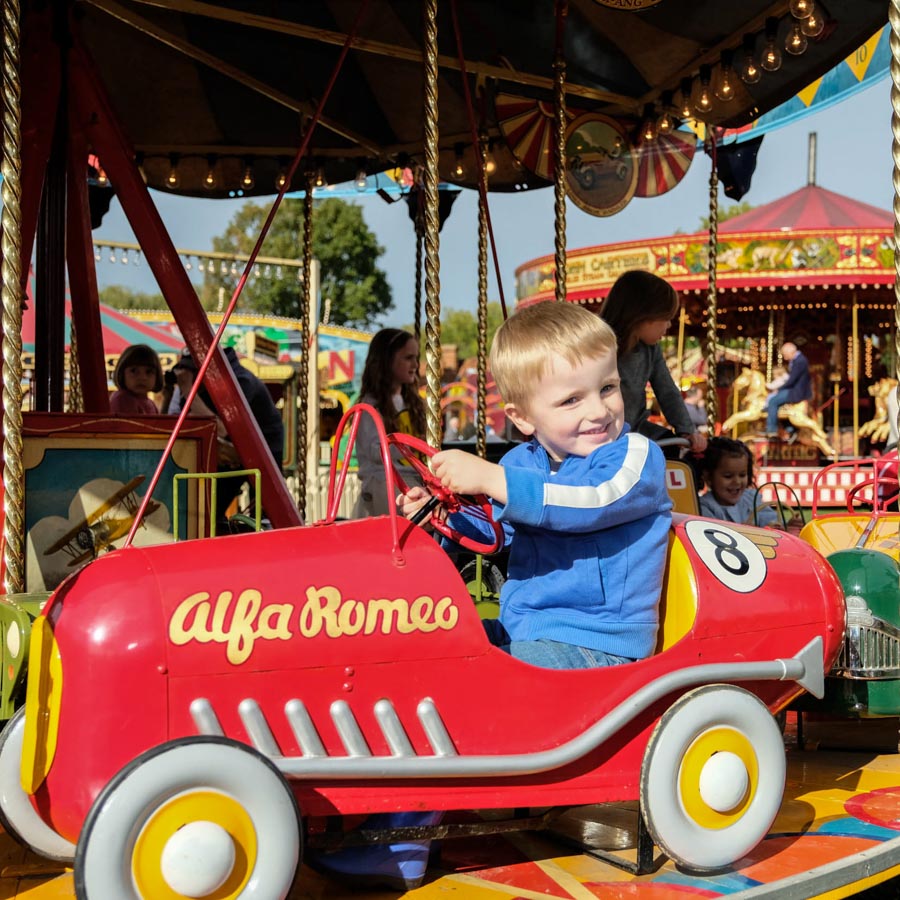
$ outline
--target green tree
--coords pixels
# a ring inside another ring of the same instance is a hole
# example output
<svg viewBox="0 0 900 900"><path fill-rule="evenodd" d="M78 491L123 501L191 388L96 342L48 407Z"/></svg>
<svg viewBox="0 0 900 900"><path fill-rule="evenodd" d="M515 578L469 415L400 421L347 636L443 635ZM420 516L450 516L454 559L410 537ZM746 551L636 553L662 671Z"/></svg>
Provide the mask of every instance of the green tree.
<svg viewBox="0 0 900 900"><path fill-rule="evenodd" d="M109 285L99 290L99 299L102 304L118 309L154 309L165 310L167 306L162 295L158 293L154 294L135 292L121 285Z"/></svg>
<svg viewBox="0 0 900 900"><path fill-rule="evenodd" d="M313 255L320 264L322 299L330 301L330 321L334 324L368 328L394 304L384 272L376 264L384 251L364 221L361 207L336 198L315 202L312 225ZM257 268L257 277L248 279L238 305L242 309L296 318L301 316L301 288L296 269L262 265ZM282 204L261 248L261 255L292 260L303 259L303 201L288 198ZM213 241L214 250L227 253L250 254L269 212L269 207L249 202L242 207L228 225L224 234ZM235 274L221 266L208 267L201 293L201 300L205 308L218 308L221 288L226 301L232 296L242 270L238 265Z"/></svg>
<svg viewBox="0 0 900 900"><path fill-rule="evenodd" d="M456 345L458 358L461 363L464 359L477 356L477 314L464 310L444 309L441 314L441 345ZM502 308L499 302L489 302L487 308L487 345L489 349L495 332L502 322ZM410 332L414 332L414 325L403 326ZM422 332L423 354L425 337L423 322Z"/></svg>
<svg viewBox="0 0 900 900"><path fill-rule="evenodd" d="M745 201L740 202L726 207L721 207L718 211L717 218L717 222L720 223L749 211L754 208L749 202ZM701 217L699 227L689 233L696 233L694 231L709 231L709 216ZM673 233L677 235L687 233L684 228L679 227Z"/></svg>
<svg viewBox="0 0 900 900"><path fill-rule="evenodd" d="M718 211L717 218L718 224L750 211L755 207L747 201L743 201L726 207L721 207ZM710 218L701 216L699 231L709 231Z"/></svg>

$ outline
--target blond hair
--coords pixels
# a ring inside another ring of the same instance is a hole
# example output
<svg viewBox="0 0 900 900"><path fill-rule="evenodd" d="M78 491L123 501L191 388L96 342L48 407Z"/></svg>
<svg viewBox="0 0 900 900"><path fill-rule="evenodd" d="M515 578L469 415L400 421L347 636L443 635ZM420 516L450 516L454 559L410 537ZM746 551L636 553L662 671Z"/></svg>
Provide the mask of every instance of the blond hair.
<svg viewBox="0 0 900 900"><path fill-rule="evenodd" d="M545 301L517 312L503 323L494 336L490 356L491 370L503 402L527 409L531 391L551 367L553 354L558 355L574 366L586 359L594 359L605 354L616 354L616 340L614 332L607 323L583 307L572 303Z"/></svg>

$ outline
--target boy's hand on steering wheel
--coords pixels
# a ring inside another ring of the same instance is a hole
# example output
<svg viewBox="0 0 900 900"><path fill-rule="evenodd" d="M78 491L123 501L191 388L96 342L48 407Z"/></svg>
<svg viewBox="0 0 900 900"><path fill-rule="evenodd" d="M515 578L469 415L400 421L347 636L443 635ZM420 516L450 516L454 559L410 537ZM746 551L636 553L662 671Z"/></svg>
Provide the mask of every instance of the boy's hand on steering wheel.
<svg viewBox="0 0 900 900"><path fill-rule="evenodd" d="M471 495L483 494L505 504L507 499L505 475L501 466L487 461L467 451L453 449L436 453L432 460L432 470L443 486L457 494Z"/></svg>
<svg viewBox="0 0 900 900"><path fill-rule="evenodd" d="M426 488L419 486L414 486L405 494L401 492L397 495L396 503L401 514L408 519L412 519L419 510L421 510L433 495ZM439 508L434 511L433 515L444 521L447 515L446 510Z"/></svg>

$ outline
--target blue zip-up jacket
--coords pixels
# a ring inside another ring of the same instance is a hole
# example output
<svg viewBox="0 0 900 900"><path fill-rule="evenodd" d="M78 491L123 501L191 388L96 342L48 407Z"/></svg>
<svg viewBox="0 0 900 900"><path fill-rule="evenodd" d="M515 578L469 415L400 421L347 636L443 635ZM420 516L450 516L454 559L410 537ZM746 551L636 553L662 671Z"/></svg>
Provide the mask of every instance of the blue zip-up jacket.
<svg viewBox="0 0 900 900"><path fill-rule="evenodd" d="M548 454L536 440L517 446L503 457L508 496L507 505L494 503L494 517L503 524L510 551L507 580L502 589L500 619L513 641L552 640L637 659L651 655L655 644L672 504L665 486L665 460L658 446L643 436L628 431L627 425L618 439L584 457L568 456L552 474ZM473 520L456 513L449 524L469 536L484 531Z"/></svg>

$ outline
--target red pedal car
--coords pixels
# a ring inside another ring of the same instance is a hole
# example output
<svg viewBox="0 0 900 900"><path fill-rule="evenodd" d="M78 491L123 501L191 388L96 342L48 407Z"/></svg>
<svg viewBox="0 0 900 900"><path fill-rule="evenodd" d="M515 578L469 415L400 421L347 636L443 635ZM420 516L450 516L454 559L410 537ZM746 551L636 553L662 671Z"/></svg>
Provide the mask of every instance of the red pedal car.
<svg viewBox="0 0 900 900"><path fill-rule="evenodd" d="M331 513L313 526L109 552L63 582L34 624L26 708L5 730L0 751L0 806L14 832L38 851L61 857L74 853L76 892L79 898L285 897L302 855L301 818L385 811L538 807L638 800L653 840L678 863L699 870L714 870L740 859L765 836L782 800L785 764L781 734L772 717L804 689L818 694L843 638L845 609L841 584L819 553L792 535L677 515L672 526L657 653L646 660L607 669L553 672L519 662L489 644L469 594L448 556L423 529L395 515L357 521L335 522L340 477L333 472Z"/></svg>

